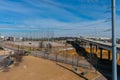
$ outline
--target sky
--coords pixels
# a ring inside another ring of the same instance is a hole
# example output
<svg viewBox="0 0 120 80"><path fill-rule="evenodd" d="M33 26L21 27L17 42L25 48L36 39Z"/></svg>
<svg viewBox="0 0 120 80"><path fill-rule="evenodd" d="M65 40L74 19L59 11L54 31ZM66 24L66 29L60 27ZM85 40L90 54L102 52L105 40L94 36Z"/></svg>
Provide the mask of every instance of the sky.
<svg viewBox="0 0 120 80"><path fill-rule="evenodd" d="M111 0L0 0L0 33L3 34L7 34L19 32L45 32L49 31L54 32L54 35L57 36L101 36L110 37L111 35ZM116 25L117 37L120 37L120 13L120 0L116 0Z"/></svg>

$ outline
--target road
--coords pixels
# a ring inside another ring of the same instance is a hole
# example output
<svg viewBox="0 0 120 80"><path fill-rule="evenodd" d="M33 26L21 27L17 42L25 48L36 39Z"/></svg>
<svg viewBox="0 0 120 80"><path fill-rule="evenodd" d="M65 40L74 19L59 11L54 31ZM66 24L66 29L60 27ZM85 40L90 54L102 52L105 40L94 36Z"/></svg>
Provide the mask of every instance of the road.
<svg viewBox="0 0 120 80"><path fill-rule="evenodd" d="M99 41L88 39L79 39L79 41L81 41L93 44L93 45L97 45L97 46L107 50L112 50L112 44L109 42L105 42ZM117 53L120 53L120 44L117 44Z"/></svg>

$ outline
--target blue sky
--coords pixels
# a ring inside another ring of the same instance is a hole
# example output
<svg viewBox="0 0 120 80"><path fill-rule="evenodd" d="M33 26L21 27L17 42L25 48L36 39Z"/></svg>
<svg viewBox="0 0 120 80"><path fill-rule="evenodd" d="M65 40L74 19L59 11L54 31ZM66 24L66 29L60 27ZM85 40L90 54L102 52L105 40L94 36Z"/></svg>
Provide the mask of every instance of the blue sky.
<svg viewBox="0 0 120 80"><path fill-rule="evenodd" d="M112 32L108 31L105 31L111 29L111 23L109 18L111 18L111 13L110 15L111 7L111 0L1 0L0 3L0 31L1 33L20 32L25 32L34 31L32 32L41 31L45 31L49 30L54 31L55 35L58 36L77 36L81 35L88 36L111 36L110 33ZM116 18L117 36L120 37L120 27L119 29L120 21L120 0L116 0L116 6L117 4L116 13Z"/></svg>

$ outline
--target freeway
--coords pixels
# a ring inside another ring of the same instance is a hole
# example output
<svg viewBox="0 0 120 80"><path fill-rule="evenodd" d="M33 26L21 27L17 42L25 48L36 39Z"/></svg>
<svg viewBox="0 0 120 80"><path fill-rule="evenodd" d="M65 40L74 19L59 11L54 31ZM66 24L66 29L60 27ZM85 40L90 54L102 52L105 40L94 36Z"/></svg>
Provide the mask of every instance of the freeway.
<svg viewBox="0 0 120 80"><path fill-rule="evenodd" d="M112 44L110 42L106 42L94 40L88 39L79 39L79 41L86 42L91 44L96 45L101 48L108 50L112 50ZM117 44L117 53L120 53L120 44Z"/></svg>

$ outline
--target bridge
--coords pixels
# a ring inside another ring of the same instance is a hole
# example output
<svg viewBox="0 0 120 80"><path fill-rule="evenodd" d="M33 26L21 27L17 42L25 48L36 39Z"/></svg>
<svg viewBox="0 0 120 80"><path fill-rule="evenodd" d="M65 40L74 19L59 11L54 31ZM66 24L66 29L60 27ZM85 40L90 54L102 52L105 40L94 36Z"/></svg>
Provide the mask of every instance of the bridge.
<svg viewBox="0 0 120 80"><path fill-rule="evenodd" d="M110 53L112 50L112 43L108 42L106 42L95 40L83 38L79 38L78 40L77 38L77 42L84 43L83 46L86 46L88 43L90 47L90 53L93 53L92 49L93 51L93 47L96 47L96 53L99 48L100 50L100 57L102 60L102 54L103 54L102 50L108 50L108 58L110 61ZM119 57L120 49L120 44L117 44L117 55L118 53L117 59L119 59L120 55Z"/></svg>

